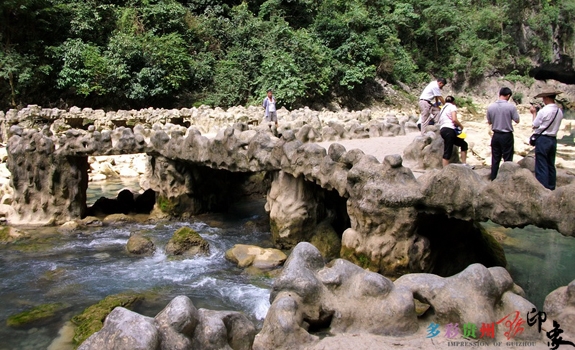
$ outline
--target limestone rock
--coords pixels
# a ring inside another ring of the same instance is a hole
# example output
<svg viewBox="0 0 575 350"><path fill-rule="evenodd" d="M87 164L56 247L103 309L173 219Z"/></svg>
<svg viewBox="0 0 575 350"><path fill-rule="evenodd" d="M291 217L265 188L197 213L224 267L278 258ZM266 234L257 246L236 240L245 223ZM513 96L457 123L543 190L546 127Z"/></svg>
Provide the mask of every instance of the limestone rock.
<svg viewBox="0 0 575 350"><path fill-rule="evenodd" d="M553 291L546 297L544 302L543 311L547 313L547 331L551 331L553 327L553 321L556 321L560 327L565 333L563 338L570 341L575 342L575 279L567 286L560 287Z"/></svg>
<svg viewBox="0 0 575 350"><path fill-rule="evenodd" d="M82 343L96 332L102 329L104 321L115 308L120 307L130 308L138 303L143 299L143 295L132 293L122 293L114 295L110 295L97 303L88 307L80 314L73 317L72 320L76 327L73 341L77 344Z"/></svg>
<svg viewBox="0 0 575 350"><path fill-rule="evenodd" d="M68 221L60 226L58 229L59 232L68 234L78 230L80 226L76 221Z"/></svg>
<svg viewBox="0 0 575 350"><path fill-rule="evenodd" d="M525 315L535 306L514 292L514 283L506 269L499 267L487 268L479 264L473 264L461 272L451 277L445 278L429 274L410 274L402 276L395 281L396 287L409 289L415 298L422 302L430 305L429 311L433 321L440 324L455 323L463 324L468 323L477 324L497 322L504 322L508 318L512 320L519 315ZM523 333L517 335L516 339L534 340L540 337L536 329L527 327ZM498 327L498 337L503 339L505 327Z"/></svg>
<svg viewBox="0 0 575 350"><path fill-rule="evenodd" d="M194 333L199 322L200 315L190 299L185 296L178 296L171 301L162 311L155 316L156 323L157 323L161 341L161 349L166 350L183 350L191 348L192 340Z"/></svg>
<svg viewBox="0 0 575 350"><path fill-rule="evenodd" d="M302 242L294 248L280 275L274 282L270 299L272 303L261 332L257 335L254 344L254 349L305 349L310 347L320 339L314 334L312 329L328 329L332 335L345 332L354 333L367 333L391 335L397 336L414 333L418 328L413 299L410 293L404 289L396 289L391 281L380 275L365 270L345 260L336 259L326 266L318 250L309 243Z"/></svg>
<svg viewBox="0 0 575 350"><path fill-rule="evenodd" d="M148 238L138 233L133 233L130 237L127 242L126 249L129 253L137 255L147 255L152 254L155 250L155 246L153 242Z"/></svg>
<svg viewBox="0 0 575 350"><path fill-rule="evenodd" d="M103 226L103 224L101 220L96 217L92 216L88 216L80 220L80 224L84 226L99 227Z"/></svg>
<svg viewBox="0 0 575 350"><path fill-rule="evenodd" d="M244 267L253 266L262 269L268 269L276 267L282 264L288 258L281 250L270 248L267 249L251 245L237 244L230 249L225 254L226 258L231 261L238 264L239 267Z"/></svg>
<svg viewBox="0 0 575 350"><path fill-rule="evenodd" d="M153 318L143 316L122 307L116 307L106 318L103 328L91 336L77 348L80 350L99 350L120 349L143 350L155 350L159 348L160 340L160 336Z"/></svg>
<svg viewBox="0 0 575 350"><path fill-rule="evenodd" d="M311 244L316 247L325 258L328 261L339 257L340 252L341 248L341 239L335 231L331 225L329 221L324 221L318 225L310 241Z"/></svg>
<svg viewBox="0 0 575 350"><path fill-rule="evenodd" d="M182 227L176 231L167 244L165 250L166 254L192 256L198 254L209 254L209 243L201 237L196 231L188 227Z"/></svg>
<svg viewBox="0 0 575 350"><path fill-rule="evenodd" d="M193 348L209 350L231 349L236 350L250 350L256 333L254 325L242 313L231 311L218 311L199 309L200 318L200 322L196 328L193 340Z"/></svg>
<svg viewBox="0 0 575 350"><path fill-rule="evenodd" d="M115 225L128 222L133 222L137 221L133 218L127 215L123 214L112 214L107 216L101 221L105 224L108 224Z"/></svg>
<svg viewBox="0 0 575 350"><path fill-rule="evenodd" d="M0 244L11 243L20 240L30 238L30 234L27 233L16 228L8 226L4 226L0 228Z"/></svg>

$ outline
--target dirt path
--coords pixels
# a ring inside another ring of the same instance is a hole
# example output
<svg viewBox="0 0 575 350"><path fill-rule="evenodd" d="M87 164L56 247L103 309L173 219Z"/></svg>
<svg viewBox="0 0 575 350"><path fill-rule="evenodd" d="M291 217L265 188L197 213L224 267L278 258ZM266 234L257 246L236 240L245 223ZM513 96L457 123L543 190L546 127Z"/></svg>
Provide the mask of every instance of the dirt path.
<svg viewBox="0 0 575 350"><path fill-rule="evenodd" d="M361 139L357 139L333 141L320 142L317 144L327 149L328 150L330 145L333 143L337 143L343 145L347 151L354 149L361 149L365 154L374 155L381 163L385 156L395 154L403 155L404 149L421 133L417 132L413 132L406 135L387 137L378 137Z"/></svg>

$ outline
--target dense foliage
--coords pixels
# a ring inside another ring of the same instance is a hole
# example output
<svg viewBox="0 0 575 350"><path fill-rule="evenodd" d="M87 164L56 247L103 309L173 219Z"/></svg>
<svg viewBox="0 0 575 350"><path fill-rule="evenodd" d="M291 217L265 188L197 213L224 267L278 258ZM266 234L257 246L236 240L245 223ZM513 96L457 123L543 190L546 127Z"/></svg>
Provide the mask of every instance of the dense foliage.
<svg viewBox="0 0 575 350"><path fill-rule="evenodd" d="M268 88L273 88L282 104L291 107L339 98L358 101L366 97L366 88L380 79L394 83L417 84L436 76L444 76L456 81L471 81L492 74L526 75L534 60L548 63L558 51L573 56L575 28L575 0L490 0L246 0L3 0L0 4L0 105L2 109L25 104L90 106L100 108L172 107L205 104L224 106L260 102ZM558 37L565 47L556 48L553 44Z"/></svg>

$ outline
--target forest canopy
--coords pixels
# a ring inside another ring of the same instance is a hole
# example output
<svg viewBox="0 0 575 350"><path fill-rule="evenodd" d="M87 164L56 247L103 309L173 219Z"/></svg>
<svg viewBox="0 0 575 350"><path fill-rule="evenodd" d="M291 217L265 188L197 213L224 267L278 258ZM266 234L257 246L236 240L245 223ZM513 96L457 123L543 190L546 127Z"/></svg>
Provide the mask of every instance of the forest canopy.
<svg viewBox="0 0 575 350"><path fill-rule="evenodd" d="M473 81L487 76L510 75L525 77L535 62L551 62L558 48L553 45L557 36L567 46L559 49L573 57L575 24L575 0L484 1L480 0L231 0L3 0L0 4L0 105L3 110L21 105L38 104L45 106L72 105L107 109L154 107L171 108L204 104L226 107L235 105L259 103L268 88L273 88L284 106L292 108L319 101L328 101L336 97L344 101L365 99L367 88L381 80L395 84L414 85L438 76L458 81Z"/></svg>

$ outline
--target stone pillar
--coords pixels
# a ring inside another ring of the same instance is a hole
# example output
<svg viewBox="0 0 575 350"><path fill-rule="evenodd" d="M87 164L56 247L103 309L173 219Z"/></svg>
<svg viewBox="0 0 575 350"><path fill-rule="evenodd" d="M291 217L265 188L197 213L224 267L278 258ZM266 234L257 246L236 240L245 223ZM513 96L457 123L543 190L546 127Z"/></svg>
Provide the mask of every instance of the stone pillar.
<svg viewBox="0 0 575 350"><path fill-rule="evenodd" d="M390 155L385 157L381 165L368 156L362 157L348 173L349 193L347 208L352 227L343 232L342 241L341 257L351 261L372 271L378 272L388 277L397 277L410 272L428 272L431 266L430 247L429 240L417 233L418 210L414 207L420 197L419 186L410 170L402 166L402 158L398 155Z"/></svg>
<svg viewBox="0 0 575 350"><path fill-rule="evenodd" d="M272 240L277 248L288 249L303 241L309 241L315 232L316 226L322 218L322 201L317 198L322 195L313 183L305 181L302 175L296 178L289 174L282 171L279 171L272 176L272 181L270 190L267 196L267 200L265 209L270 213L270 223L272 236Z"/></svg>
<svg viewBox="0 0 575 350"><path fill-rule="evenodd" d="M382 206L373 210L371 210L349 198L348 203L348 210L352 227L343 232L341 256L371 271L378 272L388 277L398 277L406 273L415 272L427 272L431 266L429 239L416 234L416 228L417 210L409 207L391 207Z"/></svg>
<svg viewBox="0 0 575 350"><path fill-rule="evenodd" d="M50 131L24 130L17 126L12 126L10 130L11 136L8 143L8 157L7 166L11 174L11 185L14 190L14 194L12 206L14 210L8 218L9 224L24 225L37 225L60 224L73 219L81 218L86 213L86 190L88 186L88 171L89 165L86 156L75 157L57 154L53 140L46 134Z"/></svg>

